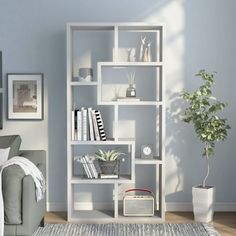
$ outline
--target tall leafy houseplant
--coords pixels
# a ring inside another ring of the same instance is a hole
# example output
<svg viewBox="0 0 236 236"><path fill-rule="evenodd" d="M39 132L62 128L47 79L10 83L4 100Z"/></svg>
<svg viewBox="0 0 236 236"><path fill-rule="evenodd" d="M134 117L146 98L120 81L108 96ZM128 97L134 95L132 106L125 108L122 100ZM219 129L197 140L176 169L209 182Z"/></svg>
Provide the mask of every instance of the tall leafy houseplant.
<svg viewBox="0 0 236 236"><path fill-rule="evenodd" d="M212 86L214 82L214 74L208 73L204 70L200 70L195 76L200 77L203 79L204 84L200 86L197 90L192 93L186 91L182 93L182 98L189 104L185 111L183 119L184 122L189 123L193 125L197 136L204 145L202 157L206 157L207 163L207 172L205 177L202 183L202 187L205 188L206 186L206 181L209 175L209 160L212 155L213 157L214 151L215 143L219 141L224 141L227 137L227 130L231 128L228 124L227 119L219 117L218 113L225 108L227 104L219 101L212 94Z"/></svg>

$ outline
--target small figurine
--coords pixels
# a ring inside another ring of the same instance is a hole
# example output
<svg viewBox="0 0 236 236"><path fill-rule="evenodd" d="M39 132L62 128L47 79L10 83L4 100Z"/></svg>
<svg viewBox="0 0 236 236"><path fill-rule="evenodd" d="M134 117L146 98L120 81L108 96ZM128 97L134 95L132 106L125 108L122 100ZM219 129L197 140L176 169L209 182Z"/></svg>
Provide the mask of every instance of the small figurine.
<svg viewBox="0 0 236 236"><path fill-rule="evenodd" d="M151 62L152 61L151 48L151 43L153 42L149 41L147 48L147 62Z"/></svg>
<svg viewBox="0 0 236 236"><path fill-rule="evenodd" d="M143 61L144 53L144 48L146 39L146 35L144 38L141 36L141 44L140 48L139 61Z"/></svg>
<svg viewBox="0 0 236 236"><path fill-rule="evenodd" d="M133 48L129 48L128 50L127 48L128 56L128 60L126 61L131 62L135 62L136 60L135 49Z"/></svg>

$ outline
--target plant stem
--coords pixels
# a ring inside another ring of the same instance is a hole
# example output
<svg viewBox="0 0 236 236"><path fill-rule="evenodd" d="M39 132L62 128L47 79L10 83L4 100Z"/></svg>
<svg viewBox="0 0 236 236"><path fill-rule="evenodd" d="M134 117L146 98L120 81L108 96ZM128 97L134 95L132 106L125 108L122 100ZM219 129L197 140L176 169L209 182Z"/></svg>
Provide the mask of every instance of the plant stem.
<svg viewBox="0 0 236 236"><path fill-rule="evenodd" d="M209 144L205 143L206 156L207 164L207 173L204 179L202 185L204 189L206 185L206 181L209 175L210 168L209 163L208 149L208 145Z"/></svg>

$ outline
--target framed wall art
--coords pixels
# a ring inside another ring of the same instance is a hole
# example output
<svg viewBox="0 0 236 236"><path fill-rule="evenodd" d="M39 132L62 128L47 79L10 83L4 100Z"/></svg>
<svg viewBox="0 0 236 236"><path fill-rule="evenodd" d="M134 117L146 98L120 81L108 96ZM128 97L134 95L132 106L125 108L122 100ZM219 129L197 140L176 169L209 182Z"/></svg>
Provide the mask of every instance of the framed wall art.
<svg viewBox="0 0 236 236"><path fill-rule="evenodd" d="M0 51L0 129L3 129L3 93L2 89L3 85L2 79L3 75L2 68L2 51Z"/></svg>
<svg viewBox="0 0 236 236"><path fill-rule="evenodd" d="M42 120L43 118L43 73L31 74L25 73L27 74L7 74L8 94L8 120Z"/></svg>

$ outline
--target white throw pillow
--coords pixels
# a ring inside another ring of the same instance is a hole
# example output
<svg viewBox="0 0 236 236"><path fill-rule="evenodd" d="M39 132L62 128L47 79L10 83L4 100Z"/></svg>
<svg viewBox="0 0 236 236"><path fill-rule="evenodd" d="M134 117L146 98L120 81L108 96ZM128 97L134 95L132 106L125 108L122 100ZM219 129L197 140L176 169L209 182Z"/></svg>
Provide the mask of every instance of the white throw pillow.
<svg viewBox="0 0 236 236"><path fill-rule="evenodd" d="M9 146L8 148L0 149L0 166L4 164L3 163L7 161L8 159L10 148Z"/></svg>

